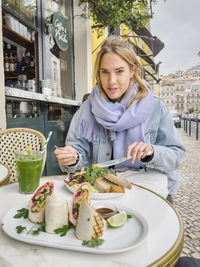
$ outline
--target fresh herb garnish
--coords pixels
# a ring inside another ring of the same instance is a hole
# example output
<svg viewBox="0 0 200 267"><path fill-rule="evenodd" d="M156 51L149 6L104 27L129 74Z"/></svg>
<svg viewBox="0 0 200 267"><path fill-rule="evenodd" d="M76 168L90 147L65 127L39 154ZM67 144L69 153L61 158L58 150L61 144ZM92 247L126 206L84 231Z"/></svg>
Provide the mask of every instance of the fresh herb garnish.
<svg viewBox="0 0 200 267"><path fill-rule="evenodd" d="M35 235L37 235L41 232L45 232L45 223L43 222L38 223L40 224L40 227L38 229L34 230L32 230L32 234Z"/></svg>
<svg viewBox="0 0 200 267"><path fill-rule="evenodd" d="M17 210L18 213L12 218L19 218L24 217L26 219L28 216L28 211L29 213L28 209L23 208L19 210Z"/></svg>
<svg viewBox="0 0 200 267"><path fill-rule="evenodd" d="M115 175L115 171L113 169L109 169L99 168L92 167L88 169L83 175L88 182L92 185L94 185L95 180L98 178L103 176L107 173L111 173L111 174Z"/></svg>
<svg viewBox="0 0 200 267"><path fill-rule="evenodd" d="M83 240L82 244L83 246L92 247L97 247L103 244L104 240L102 239L94 238L91 240Z"/></svg>
<svg viewBox="0 0 200 267"><path fill-rule="evenodd" d="M17 233L19 234L23 232L23 231L27 228L20 225L16 227Z"/></svg>
<svg viewBox="0 0 200 267"><path fill-rule="evenodd" d="M37 226L36 225L32 226L29 230L25 227L20 225L16 227L17 233L19 234L23 232L24 231L26 231L27 234L31 234L30 233L34 235L37 235L41 232L45 232L45 223L43 222L41 222L37 224L41 224L39 225L41 226L36 229L33 229Z"/></svg>
<svg viewBox="0 0 200 267"><path fill-rule="evenodd" d="M68 231L72 228L74 228L74 225L72 224L68 224L70 225L65 225L61 228L58 228L54 230L55 234L60 234L61 237L66 235Z"/></svg>

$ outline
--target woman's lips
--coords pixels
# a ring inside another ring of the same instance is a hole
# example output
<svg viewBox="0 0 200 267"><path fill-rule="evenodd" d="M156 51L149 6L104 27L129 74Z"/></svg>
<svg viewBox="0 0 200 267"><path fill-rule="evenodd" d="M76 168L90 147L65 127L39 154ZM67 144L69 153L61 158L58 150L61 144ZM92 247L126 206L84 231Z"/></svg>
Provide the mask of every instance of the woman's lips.
<svg viewBox="0 0 200 267"><path fill-rule="evenodd" d="M108 88L108 90L112 92L117 90L119 88L113 87L112 88Z"/></svg>

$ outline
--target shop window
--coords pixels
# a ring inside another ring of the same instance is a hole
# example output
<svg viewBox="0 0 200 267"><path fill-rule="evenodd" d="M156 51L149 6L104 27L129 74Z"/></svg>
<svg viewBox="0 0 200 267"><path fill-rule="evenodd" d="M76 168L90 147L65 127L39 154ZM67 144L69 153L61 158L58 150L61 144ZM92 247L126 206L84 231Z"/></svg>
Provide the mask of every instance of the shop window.
<svg viewBox="0 0 200 267"><path fill-rule="evenodd" d="M45 65L45 76L50 82L52 88L55 94L60 97L72 99L74 98L73 87L73 54L71 25L72 1L60 1L46 0L45 3L45 21L46 33L44 43L45 41L45 47L44 56L46 60ZM51 33L51 29L52 17L55 12L60 12L65 19L66 19L68 36L69 40L69 45L66 51L61 51L56 44L54 39Z"/></svg>

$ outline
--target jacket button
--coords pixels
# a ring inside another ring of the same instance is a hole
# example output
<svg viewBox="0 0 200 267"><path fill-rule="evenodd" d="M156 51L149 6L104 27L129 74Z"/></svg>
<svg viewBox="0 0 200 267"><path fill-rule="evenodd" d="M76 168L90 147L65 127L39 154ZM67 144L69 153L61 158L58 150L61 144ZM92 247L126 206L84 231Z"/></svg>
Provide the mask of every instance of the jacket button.
<svg viewBox="0 0 200 267"><path fill-rule="evenodd" d="M109 156L111 154L108 152L106 152L106 156Z"/></svg>

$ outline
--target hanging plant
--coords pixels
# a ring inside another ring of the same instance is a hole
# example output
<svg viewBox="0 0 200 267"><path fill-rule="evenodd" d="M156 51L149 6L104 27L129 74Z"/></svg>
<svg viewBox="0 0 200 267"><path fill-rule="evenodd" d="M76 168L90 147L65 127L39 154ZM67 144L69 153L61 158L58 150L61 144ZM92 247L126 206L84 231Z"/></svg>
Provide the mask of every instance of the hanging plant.
<svg viewBox="0 0 200 267"><path fill-rule="evenodd" d="M134 22L138 27L144 27L146 23L153 15L152 8L152 4L156 4L158 0L98 0L79 0L79 6L82 8L83 12L82 16L86 18L92 19L95 24L98 31L103 27L108 27L112 29L117 29L122 23L126 25L130 30Z"/></svg>

